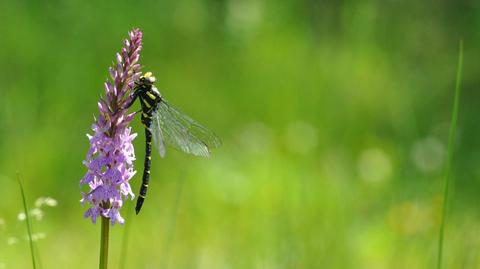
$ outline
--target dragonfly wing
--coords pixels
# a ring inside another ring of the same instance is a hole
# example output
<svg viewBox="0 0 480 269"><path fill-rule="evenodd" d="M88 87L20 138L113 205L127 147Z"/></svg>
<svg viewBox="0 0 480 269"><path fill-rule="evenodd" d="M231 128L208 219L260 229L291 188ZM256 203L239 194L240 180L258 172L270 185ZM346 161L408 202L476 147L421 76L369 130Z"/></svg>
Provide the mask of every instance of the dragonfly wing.
<svg viewBox="0 0 480 269"><path fill-rule="evenodd" d="M157 108L152 117L154 122L158 123L159 129L157 132L161 134L166 144L186 153L198 156L207 157L210 155L210 149L219 147L221 143L220 139L211 131L171 106L163 99L157 106Z"/></svg>
<svg viewBox="0 0 480 269"><path fill-rule="evenodd" d="M165 156L165 148L164 141L160 124L158 117L152 117L150 127L149 129L152 134L153 139L156 147L159 153L162 158Z"/></svg>

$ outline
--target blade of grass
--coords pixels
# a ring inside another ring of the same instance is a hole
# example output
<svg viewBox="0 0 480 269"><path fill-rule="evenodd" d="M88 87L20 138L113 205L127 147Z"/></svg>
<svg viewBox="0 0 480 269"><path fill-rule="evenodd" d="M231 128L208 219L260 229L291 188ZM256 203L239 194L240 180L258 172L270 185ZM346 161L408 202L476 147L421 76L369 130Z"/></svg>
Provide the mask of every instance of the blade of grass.
<svg viewBox="0 0 480 269"><path fill-rule="evenodd" d="M447 153L447 159L444 172L445 183L444 188L444 192L442 214L439 234L439 238L437 268L440 269L442 268L443 245L446 221L448 210L449 193L451 182L450 176L451 164L453 158L454 144L456 133L457 120L458 116L459 99L461 88L461 82L463 59L463 40L460 40L459 45L459 54L456 78L455 91L454 101L450 126L449 133Z"/></svg>
<svg viewBox="0 0 480 269"><path fill-rule="evenodd" d="M27 205L26 198L22 182L21 183L21 178L20 173L17 172L17 180L21 191L21 195L22 197L24 210L26 218L27 229L30 247L33 268L36 269L36 262L34 252L34 246L32 236L32 229L31 227L29 213Z"/></svg>

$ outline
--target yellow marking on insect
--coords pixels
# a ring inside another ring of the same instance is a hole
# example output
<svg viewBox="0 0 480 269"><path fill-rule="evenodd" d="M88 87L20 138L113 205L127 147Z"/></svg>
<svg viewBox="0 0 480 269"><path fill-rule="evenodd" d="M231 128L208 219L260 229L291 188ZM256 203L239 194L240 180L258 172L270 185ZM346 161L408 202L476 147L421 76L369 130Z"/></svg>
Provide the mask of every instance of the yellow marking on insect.
<svg viewBox="0 0 480 269"><path fill-rule="evenodd" d="M153 100L157 99L156 98L156 96L149 92L146 92L147 95Z"/></svg>
<svg viewBox="0 0 480 269"><path fill-rule="evenodd" d="M150 174L150 170L147 170L144 172Z"/></svg>
<svg viewBox="0 0 480 269"><path fill-rule="evenodd" d="M139 197L144 198L146 198L144 195L140 194L139 193Z"/></svg>
<svg viewBox="0 0 480 269"><path fill-rule="evenodd" d="M151 160L151 156L147 156L147 159Z"/></svg>
<svg viewBox="0 0 480 269"><path fill-rule="evenodd" d="M147 108L150 108L151 106L145 99L141 99L143 103L144 103Z"/></svg>
<svg viewBox="0 0 480 269"><path fill-rule="evenodd" d="M148 187L148 184L142 184L143 186Z"/></svg>
<svg viewBox="0 0 480 269"><path fill-rule="evenodd" d="M149 118L151 117L147 114L143 112L142 114L144 116L142 117Z"/></svg>
<svg viewBox="0 0 480 269"><path fill-rule="evenodd" d="M152 72L146 72L143 76L143 77L148 78L152 76Z"/></svg>

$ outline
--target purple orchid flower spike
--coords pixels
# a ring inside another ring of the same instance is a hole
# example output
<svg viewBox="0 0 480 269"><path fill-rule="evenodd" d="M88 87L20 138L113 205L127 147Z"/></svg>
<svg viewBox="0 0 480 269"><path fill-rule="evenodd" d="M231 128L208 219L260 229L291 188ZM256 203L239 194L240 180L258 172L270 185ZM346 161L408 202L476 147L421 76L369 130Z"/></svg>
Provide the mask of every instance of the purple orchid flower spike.
<svg viewBox="0 0 480 269"><path fill-rule="evenodd" d="M90 218L94 224L99 216L103 216L109 219L111 224L117 223L123 224L124 220L119 212L126 198L134 198L129 182L136 172L133 167L133 162L135 158L134 148L132 142L137 134L131 132L129 125L135 113L128 113L124 106L129 103L131 94L137 80L141 76L140 67L138 63L142 46L142 32L138 29L133 29L129 34L120 53L116 54L116 62L109 69L110 79L105 84L105 98L101 98L98 103L100 113L92 126L93 135L88 135L90 146L84 164L88 171L80 182L80 186L89 185L89 192L82 192L81 204L90 206L85 213L85 218Z"/></svg>

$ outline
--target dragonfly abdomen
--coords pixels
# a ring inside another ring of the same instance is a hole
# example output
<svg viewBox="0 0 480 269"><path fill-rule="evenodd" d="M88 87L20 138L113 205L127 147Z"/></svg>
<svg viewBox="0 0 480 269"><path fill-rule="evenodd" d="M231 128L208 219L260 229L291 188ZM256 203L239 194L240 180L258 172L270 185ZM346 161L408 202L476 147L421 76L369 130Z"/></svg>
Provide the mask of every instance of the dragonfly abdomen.
<svg viewBox="0 0 480 269"><path fill-rule="evenodd" d="M138 215L141 209L145 199L148 187L150 176L152 144L152 134L150 130L150 126L152 121L152 115L158 104L161 100L160 96L158 96L152 91L151 87L145 87L143 91L139 95L141 103L142 109L142 114L141 119L142 123L145 127L145 133L146 145L145 154L144 169L141 187L135 210Z"/></svg>
<svg viewBox="0 0 480 269"><path fill-rule="evenodd" d="M152 149L151 145L152 141L152 135L149 129L145 127L145 134L146 144L145 153L144 170L142 180L142 184L140 188L139 196L137 199L136 208L135 206L136 214L138 214L139 213L142 207L147 191L150 177L151 159L151 153Z"/></svg>

